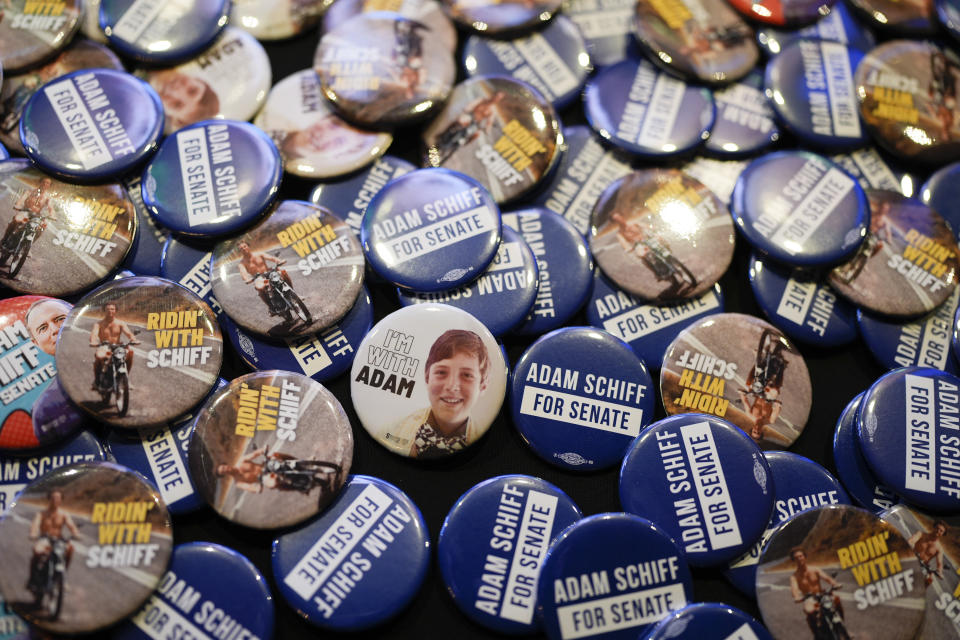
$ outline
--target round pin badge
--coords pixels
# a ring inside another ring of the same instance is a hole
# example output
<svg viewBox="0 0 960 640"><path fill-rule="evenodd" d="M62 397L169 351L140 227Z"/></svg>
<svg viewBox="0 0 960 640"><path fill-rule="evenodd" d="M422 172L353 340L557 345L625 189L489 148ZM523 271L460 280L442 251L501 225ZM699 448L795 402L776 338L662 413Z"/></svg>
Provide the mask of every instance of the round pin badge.
<svg viewBox="0 0 960 640"><path fill-rule="evenodd" d="M632 34L632 23L635 2L628 0L609 0L601 5L595 0L562 0L562 13L573 21L580 30L585 40L588 53L593 64L599 67L615 64L639 53Z"/></svg>
<svg viewBox="0 0 960 640"><path fill-rule="evenodd" d="M0 145L0 160L5 160L10 158L9 153L7 149L1 144Z"/></svg>
<svg viewBox="0 0 960 640"><path fill-rule="evenodd" d="M951 334L951 342L952 352L956 360L960 362L960 302L958 302L958 309L955 314L953 322L953 328Z"/></svg>
<svg viewBox="0 0 960 640"><path fill-rule="evenodd" d="M168 135L185 126L208 119L219 118L242 121L250 120L264 104L271 87L272 75L269 58L262 45L251 35L234 27L227 27L211 46L191 59L174 67L141 70L137 72L156 90L162 100L165 118L164 133Z"/></svg>
<svg viewBox="0 0 960 640"><path fill-rule="evenodd" d="M511 414L513 423L527 444L544 460L566 469L591 471L615 466L621 462L626 449L652 419L655 406L655 397L653 383L646 365L626 343L602 331L587 327L567 327L546 334L527 348L514 367L511 386Z"/></svg>
<svg viewBox="0 0 960 640"><path fill-rule="evenodd" d="M188 0L181 2L165 3L154 0L100 0L99 15L99 24L111 46L124 55L146 63L160 65L173 63L196 54L209 46L225 27L230 14L230 0Z"/></svg>
<svg viewBox="0 0 960 640"><path fill-rule="evenodd" d="M920 188L917 197L926 205L944 217L953 230L955 237L960 231L960 213L956 205L960 196L960 162L955 162L942 167L930 175Z"/></svg>
<svg viewBox="0 0 960 640"><path fill-rule="evenodd" d="M660 388L662 401L668 414L700 412L723 418L739 427L764 448L787 448L793 443L805 427L812 403L812 389L809 373L803 357L779 329L758 318L738 313L724 313L705 317L683 330L667 348L660 374Z"/></svg>
<svg viewBox="0 0 960 640"><path fill-rule="evenodd" d="M650 159L660 158L686 153L701 145L708 137L715 120L715 108L712 96L708 89L692 85L657 69L650 61L634 58L603 69L588 82L583 95L585 116L591 127L609 143L632 154Z"/></svg>
<svg viewBox="0 0 960 640"><path fill-rule="evenodd" d="M826 347L844 345L854 341L859 334L855 307L842 298L838 297L825 281L810 272L799 269L790 269L754 254L749 258L749 281L757 303L771 322L791 338L799 342Z"/></svg>
<svg viewBox="0 0 960 640"><path fill-rule="evenodd" d="M693 599L693 583L685 554L664 528L646 519L626 513L609 513L591 516L578 521L566 529L550 548L543 562L538 585L538 605L546 634L551 640L603 637L615 640L632 640L643 635L673 610L681 608Z"/></svg>
<svg viewBox="0 0 960 640"><path fill-rule="evenodd" d="M0 283L18 292L57 296L79 293L104 279L123 262L135 236L136 218L133 205L125 189L119 184L84 186L62 182L33 167L27 160L11 160L0 162L0 224L5 225L0 242Z"/></svg>
<svg viewBox="0 0 960 640"><path fill-rule="evenodd" d="M54 359L57 340L72 305L62 300L38 296L20 296L0 300L0 368L0 398L4 402L0 414L0 451L13 452L28 450L55 443L77 431L83 424L82 414L66 397L59 383Z"/></svg>
<svg viewBox="0 0 960 640"><path fill-rule="evenodd" d="M143 170L142 195L144 205L159 224L173 232L188 236L198 236L205 239L234 234L259 219L277 195L282 177L282 162L275 144L261 129L249 123L227 120L208 120L185 127L167 138Z"/></svg>
<svg viewBox="0 0 960 640"><path fill-rule="evenodd" d="M227 314L240 326L258 334L277 337L309 335L331 326L343 317L354 304L361 290L364 272L364 258L358 239L346 224L327 210L305 201L287 200L280 202L263 221L241 235L219 242L214 249L211 265L213 293Z"/></svg>
<svg viewBox="0 0 960 640"><path fill-rule="evenodd" d="M503 403L507 382L507 366L503 352L490 332L481 322L465 311L441 304L425 304L400 308L379 321L366 336L358 349L365 357L355 359L351 372L351 393L360 423L376 441L399 455L422 459L438 458L457 452L475 443L492 425Z"/></svg>
<svg viewBox="0 0 960 640"><path fill-rule="evenodd" d="M899 498L893 492L878 481L864 459L857 437L857 414L864 394L862 392L847 404L837 422L834 433L832 447L833 458L837 476L855 503L875 513L879 513L898 502Z"/></svg>
<svg viewBox="0 0 960 640"><path fill-rule="evenodd" d="M851 504L850 499L838 480L819 464L802 456L784 451L768 451L764 455L771 469L774 492L774 511L765 531L748 552L732 561L723 572L725 577L738 589L749 596L756 598L755 586L756 568L761 551L778 524L803 511L828 504Z"/></svg>
<svg viewBox="0 0 960 640"><path fill-rule="evenodd" d="M264 577L249 559L232 549L210 542L187 542L173 548L169 566L155 592L137 612L115 630L111 637L117 640L146 640L179 635L184 638L205 638L231 635L235 638L267 639L273 636L275 615L272 595Z"/></svg>
<svg viewBox="0 0 960 640"><path fill-rule="evenodd" d="M781 29L771 26L763 26L757 30L757 41L762 51L771 56L775 55L792 42L800 38L817 39L846 44L862 51L868 51L875 46L876 40L872 32L856 20L844 2L837 2L826 15L817 19L815 23L799 29Z"/></svg>
<svg viewBox="0 0 960 640"><path fill-rule="evenodd" d="M313 69L307 69L287 76L272 88L264 106L256 118L255 124L267 132L276 144L283 159L285 171L297 176L321 179L343 176L366 166L385 153L393 139L392 134L356 128L337 116L322 93L319 81Z"/></svg>
<svg viewBox="0 0 960 640"><path fill-rule="evenodd" d="M838 263L854 254L867 236L871 209L863 190L856 181L830 160L813 153L793 150L771 153L752 161L739 177L732 196L731 212L739 230L756 250L774 260L793 266L814 267Z"/></svg>
<svg viewBox="0 0 960 640"><path fill-rule="evenodd" d="M353 437L348 418L335 396L322 385L303 375L284 371L263 371L241 376L214 393L199 412L189 447L190 472L199 493L216 512L231 522L258 529L271 529L294 525L319 513L336 497L348 476L353 454Z"/></svg>
<svg viewBox="0 0 960 640"><path fill-rule="evenodd" d="M170 236L167 230L159 226L148 213L142 199L141 176L136 174L123 181L127 193L133 205L137 221L136 239L127 256L121 266L137 275L146 276L154 276L161 275L161 261L164 246Z"/></svg>
<svg viewBox="0 0 960 640"><path fill-rule="evenodd" d="M956 117L960 108L951 88L960 72L960 63L953 52L927 41L893 40L874 48L863 58L854 75L860 107L860 117L875 141L899 158L930 164L943 164L960 158L960 118Z"/></svg>
<svg viewBox="0 0 960 640"><path fill-rule="evenodd" d="M257 370L278 369L302 373L320 382L325 382L339 376L350 368L362 340L372 326L374 314L370 295L364 287L351 310L338 323L319 333L302 337L273 341L245 332L226 316L220 318L221 325L242 360L250 367Z"/></svg>
<svg viewBox="0 0 960 640"><path fill-rule="evenodd" d="M712 84L727 84L745 76L759 61L759 53L752 28L723 0L687 0L667 6L652 0L642 0L637 2L633 19L633 34L659 64L691 81Z"/></svg>
<svg viewBox="0 0 960 640"><path fill-rule="evenodd" d="M503 76L475 76L455 86L444 108L424 130L422 138L425 149L424 165L458 171L472 177L485 187L498 203L516 199L528 193L541 183L554 167L562 152L561 136L557 115L551 104L528 84ZM504 4L497 6L509 7L518 5Z"/></svg>
<svg viewBox="0 0 960 640"><path fill-rule="evenodd" d="M954 39L955 43L960 37L960 4L955 0L935 0L935 6L936 16L939 22Z"/></svg>
<svg viewBox="0 0 960 640"><path fill-rule="evenodd" d="M933 311L948 298L956 287L959 249L951 228L938 213L920 202L891 191L867 191L871 213L869 234L852 258L832 270L828 276L829 283L839 294L866 310L889 316L900 317L915 316Z"/></svg>
<svg viewBox="0 0 960 640"><path fill-rule="evenodd" d="M643 640L665 640L681 637L710 637L751 640L774 640L768 631L754 618L741 610L725 604L702 602L688 605L673 612L665 618L645 636Z"/></svg>
<svg viewBox="0 0 960 640"><path fill-rule="evenodd" d="M331 6L332 0L305 0L295 4L277 3L272 0L232 0L230 23L246 31L259 40L266 41L278 40L293 37L312 29L320 20L327 8Z"/></svg>
<svg viewBox="0 0 960 640"><path fill-rule="evenodd" d="M765 92L771 99L769 103L780 121L805 144L813 147L833 150L863 146L867 139L867 134L860 123L853 73L864 55L860 50L841 43L822 40L798 39L786 46L766 65L764 78Z"/></svg>
<svg viewBox="0 0 960 640"><path fill-rule="evenodd" d="M544 28L512 40L499 40L474 34L467 40L463 52L463 65L469 77L480 75L505 75L530 84L558 109L562 109L578 97L587 77L593 69L583 35L575 23L564 15L559 15Z"/></svg>
<svg viewBox="0 0 960 640"><path fill-rule="evenodd" d="M69 43L80 26L85 3L80 0L64 0L55 7L35 4L29 0L12 0L4 4L3 19L0 23L0 58L3 62L3 69L7 74L16 73L49 57L64 47Z"/></svg>
<svg viewBox="0 0 960 640"><path fill-rule="evenodd" d="M70 180L90 182L111 179L132 170L156 150L163 130L163 108L156 92L144 82L122 71L110 69L86 69L68 73L38 88L24 105L20 121L20 137L26 156L47 172Z"/></svg>
<svg viewBox="0 0 960 640"><path fill-rule="evenodd" d="M437 548L438 563L442 577L457 607L468 617L479 625L500 633L531 633L541 628L535 615L539 572L550 545L562 531L582 518L581 510L561 489L539 478L523 475L505 475L486 480L474 486L461 496L448 513L439 534ZM502 578L491 581L494 566L502 568Z"/></svg>
<svg viewBox="0 0 960 640"><path fill-rule="evenodd" d="M222 337L211 308L189 290L168 280L149 277L134 277L110 281L82 298L68 315L57 344L56 358L62 386L71 400L98 420L115 427L128 428L157 427L174 421L199 403L216 383L223 355ZM168 393L156 395L157 388L167 389Z"/></svg>
<svg viewBox="0 0 960 640"><path fill-rule="evenodd" d="M313 65L318 76L323 94L340 114L362 126L382 128L421 120L445 101L455 81L456 64L450 51L442 40L431 36L430 28L424 23L390 12L364 12L354 16L326 32L322 37L317 48Z"/></svg>
<svg viewBox="0 0 960 640"><path fill-rule="evenodd" d="M66 73L85 68L106 68L122 70L122 64L115 54L106 47L86 39L76 39L59 55L52 61L41 67L15 75L8 75L3 81L0 96L0 141L19 153L23 153L19 135L19 124L22 111L28 99L44 84Z"/></svg>
<svg viewBox="0 0 960 640"><path fill-rule="evenodd" d="M733 257L735 233L728 209L705 185L675 169L651 169L633 172L611 184L595 203L591 220L590 249L600 269L622 289L646 300L662 303L695 298L710 289L727 269Z"/></svg>
<svg viewBox="0 0 960 640"><path fill-rule="evenodd" d="M760 23L789 28L795 28L810 24L828 14L836 3L836 0L762 0L758 2L752 2L748 0L729 0L732 7L751 20Z"/></svg>
<svg viewBox="0 0 960 640"><path fill-rule="evenodd" d="M874 189L896 191L908 197L913 197L918 190L918 183L916 177L905 171L894 163L890 162L879 150L872 146L866 148L831 156L831 160L856 179L864 190Z"/></svg>
<svg viewBox="0 0 960 640"><path fill-rule="evenodd" d="M108 462L84 462L63 466L28 484L0 522L0 539L4 548L0 574L0 594L15 612L43 631L68 634L92 632L109 626L133 614L159 585L168 564L173 544L169 513L156 490L138 473Z"/></svg>
<svg viewBox="0 0 960 640"><path fill-rule="evenodd" d="M921 508L939 511L957 511L960 505L960 457L953 446L952 433L956 428L953 419L959 410L958 391L959 379L951 374L931 368L909 367L895 370L879 378L865 394L857 418L857 436L865 460L878 479L907 501Z"/></svg>
<svg viewBox="0 0 960 640"><path fill-rule="evenodd" d="M936 1L923 1L903 2L896 0L850 0L851 6L868 26L881 34L897 36L918 37L937 35L938 27L935 10Z"/></svg>
<svg viewBox="0 0 960 640"><path fill-rule="evenodd" d="M700 181L718 197L722 203L729 207L732 199L732 194L739 177L749 164L746 160L719 159L700 156L688 162L680 167L682 172Z"/></svg>
<svg viewBox="0 0 960 640"><path fill-rule="evenodd" d="M0 626L3 630L0 639L5 640L22 640L30 637L31 632L27 622L22 618L14 613L11 607L0 598Z"/></svg>
<svg viewBox="0 0 960 640"><path fill-rule="evenodd" d="M205 244L184 241L171 234L166 237L160 264L160 276L181 285L194 293L210 306L219 321L224 315L222 306L213 294L210 265L214 247Z"/></svg>
<svg viewBox="0 0 960 640"><path fill-rule="evenodd" d="M505 3L498 0L441 0L442 7L451 19L461 28L478 33L497 37L512 33L532 30L543 23L548 22L561 8L562 0L511 0Z"/></svg>
<svg viewBox="0 0 960 640"><path fill-rule="evenodd" d="M333 631L358 631L383 623L404 609L415 597L426 577L430 562L430 538L423 515L408 496L394 485L374 477L357 475L351 476L333 503L316 519L296 530L275 538L272 550L272 573L282 596L301 616L316 626Z"/></svg>
<svg viewBox="0 0 960 640"><path fill-rule="evenodd" d="M468 312L483 323L495 337L499 337L517 327L528 317L538 296L539 280L537 261L532 251L519 233L511 228L504 226L502 230L502 238L496 254L487 268L472 282L454 289L432 293L415 293L402 289L398 290L399 302L405 306L428 303L442 303Z"/></svg>
<svg viewBox="0 0 960 640"><path fill-rule="evenodd" d="M716 120L704 147L706 152L722 157L736 157L754 154L770 146L780 138L780 132L775 120L775 115L763 91L763 75L761 71L755 70L729 86L714 91L713 95L717 110Z"/></svg>
<svg viewBox="0 0 960 640"><path fill-rule="evenodd" d="M878 640L903 640L914 638L924 617L924 593L923 578L907 540L891 526L869 511L847 505L827 505L804 512L784 522L774 531L759 560L756 583L757 599L764 623L775 639L784 640L798 637L798 630L831 634L835 637L868 637Z"/></svg>
<svg viewBox="0 0 960 640"><path fill-rule="evenodd" d="M496 257L501 238L500 210L488 191L477 181L465 174L445 169L427 168L408 173L393 180L372 198L363 217L360 237L366 257L374 271L387 280L406 289L425 293L449 290L477 279Z"/></svg>

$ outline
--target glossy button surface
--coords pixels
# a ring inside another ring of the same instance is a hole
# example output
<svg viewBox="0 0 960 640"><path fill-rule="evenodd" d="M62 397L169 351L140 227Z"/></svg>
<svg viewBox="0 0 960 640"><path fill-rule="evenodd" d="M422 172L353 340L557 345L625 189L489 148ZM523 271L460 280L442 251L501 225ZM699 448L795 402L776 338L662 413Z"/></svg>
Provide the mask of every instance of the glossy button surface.
<svg viewBox="0 0 960 640"><path fill-rule="evenodd" d="M52 11L44 5L39 5L29 0L12 0L4 5L4 18L0 24L0 60L3 60L3 69L8 74L15 73L40 61L66 46L79 28L85 4L80 0L64 0L57 5L56 11Z"/></svg>
<svg viewBox="0 0 960 640"><path fill-rule="evenodd" d="M99 24L111 45L125 55L152 64L167 64L190 56L207 47L219 34L227 23L230 11L230 0L180 0L176 2L165 2L161 0L99 0Z"/></svg>

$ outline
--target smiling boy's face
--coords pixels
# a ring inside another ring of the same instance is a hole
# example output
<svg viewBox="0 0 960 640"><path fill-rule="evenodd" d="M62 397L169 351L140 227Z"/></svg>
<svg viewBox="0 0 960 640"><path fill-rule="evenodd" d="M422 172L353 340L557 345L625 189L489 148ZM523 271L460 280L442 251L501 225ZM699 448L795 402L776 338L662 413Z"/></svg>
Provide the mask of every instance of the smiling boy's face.
<svg viewBox="0 0 960 640"><path fill-rule="evenodd" d="M472 408L479 396L486 388L486 381L482 378L479 361L476 355L468 352L457 351L451 357L433 362L426 374L427 389L433 415L437 425L444 433L450 433L466 421Z"/></svg>

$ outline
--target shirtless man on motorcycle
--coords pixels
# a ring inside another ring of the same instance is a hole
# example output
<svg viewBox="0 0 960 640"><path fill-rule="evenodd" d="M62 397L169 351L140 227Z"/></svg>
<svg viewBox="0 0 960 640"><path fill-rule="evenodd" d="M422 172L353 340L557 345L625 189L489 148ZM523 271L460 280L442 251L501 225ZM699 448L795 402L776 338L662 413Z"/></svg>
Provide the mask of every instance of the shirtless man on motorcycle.
<svg viewBox="0 0 960 640"><path fill-rule="evenodd" d="M96 391L106 362L112 353L108 346L110 344L119 344L122 336L127 336L130 345L140 344L126 322L117 318L117 304L110 302L104 306L105 316L92 327L90 337L90 345L97 348L94 361L94 379L91 389ZM128 349L126 355L127 372L131 371L133 355L132 349Z"/></svg>
<svg viewBox="0 0 960 640"><path fill-rule="evenodd" d="M238 267L241 276L246 284L253 282L258 295L270 311L270 315L277 315L278 312L268 289L268 283L263 274L270 269L267 263L271 262L279 267L287 262L264 252L252 252L247 242L241 241L237 247L241 254L240 263ZM285 269L278 269L287 285L293 289L292 281Z"/></svg>
<svg viewBox="0 0 960 640"><path fill-rule="evenodd" d="M330 485L329 479L325 477L327 473L316 474L322 468L338 469L335 465L312 461L300 460L291 455L278 452L267 453L267 447L261 447L250 452L243 456L233 465L221 464L216 467L216 475L220 477L231 476L237 489L253 493L262 493L264 489L272 489L307 492L322 484ZM254 462L262 456L264 462Z"/></svg>
<svg viewBox="0 0 960 640"><path fill-rule="evenodd" d="M62 530L65 526L72 537L79 537L79 531L70 514L61 509L63 495L60 490L54 489L48 493L48 504L46 509L36 514L31 524L29 532L29 539L35 543L31 560L31 577L36 573L33 569L42 557L52 552L51 540L62 538ZM73 543L67 542L65 560L68 568L74 550Z"/></svg>
<svg viewBox="0 0 960 640"><path fill-rule="evenodd" d="M0 245L6 247L11 240L20 232L32 216L43 216L45 211L50 212L50 200L49 191L53 181L48 177L43 177L36 189L22 192L13 207L16 213L4 232ZM38 239L46 225L46 221L44 219L37 234Z"/></svg>
<svg viewBox="0 0 960 640"><path fill-rule="evenodd" d="M795 602L801 603L809 626L815 638L819 636L820 605L817 600L806 596L819 594L823 591L821 580L826 582L835 589L841 588L840 584L820 569L808 565L805 550L800 547L796 547L790 551L791 560L795 563L796 569L790 578L790 589ZM842 618L844 617L843 606L839 596L833 595L833 603Z"/></svg>
<svg viewBox="0 0 960 640"><path fill-rule="evenodd" d="M925 568L924 572L926 585L932 584L934 575L943 580L943 550L939 541L946 533L947 525L941 520L936 520L933 526L933 531L927 533L921 529L912 535L907 541L918 558ZM935 558L936 568L931 570L931 564Z"/></svg>

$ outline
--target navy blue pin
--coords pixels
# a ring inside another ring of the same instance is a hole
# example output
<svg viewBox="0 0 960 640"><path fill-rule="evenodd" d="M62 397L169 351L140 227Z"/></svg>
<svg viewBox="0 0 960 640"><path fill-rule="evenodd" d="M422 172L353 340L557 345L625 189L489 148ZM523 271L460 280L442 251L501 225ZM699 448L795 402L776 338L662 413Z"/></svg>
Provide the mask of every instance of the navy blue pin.
<svg viewBox="0 0 960 640"><path fill-rule="evenodd" d="M142 181L142 198L147 209L160 225L176 233L208 239L233 234L256 221L277 196L282 176L282 162L275 144L260 128L249 123L230 120L206 120L183 128L167 138L144 169Z"/></svg>
<svg viewBox="0 0 960 640"><path fill-rule="evenodd" d="M427 574L430 557L430 542L426 524L419 510L406 494L393 485L374 477L358 475L350 477L334 502L315 520L274 540L272 551L272 571L281 596L309 622L324 629L339 631L357 631L382 623L399 613L416 595Z"/></svg>
<svg viewBox="0 0 960 640"><path fill-rule="evenodd" d="M171 234L165 243L162 255L160 268L162 277L174 281L195 293L208 304L218 317L223 316L223 310L212 292L211 269L212 249L200 244L196 244L181 240Z"/></svg>
<svg viewBox="0 0 960 640"><path fill-rule="evenodd" d="M770 26L765 26L757 30L757 41L762 50L772 56L777 54L792 42L800 38L817 39L848 44L863 51L871 50L877 41L871 31L856 20L844 2L839 2L834 5L829 12L814 23L800 29L788 30Z"/></svg>
<svg viewBox="0 0 960 640"><path fill-rule="evenodd" d="M951 340L952 352L955 359L960 360L960 304L958 304L958 308L954 316L953 327L951 334Z"/></svg>
<svg viewBox="0 0 960 640"><path fill-rule="evenodd" d="M940 23L955 40L960 40L960 3L955 0L936 0L935 4L936 14Z"/></svg>
<svg viewBox="0 0 960 640"><path fill-rule="evenodd" d="M729 605L718 603L702 602L689 605L673 612L654 627L642 640L668 640L676 638L725 638L729 640L775 640L769 631L757 620L743 611Z"/></svg>
<svg viewBox="0 0 960 640"><path fill-rule="evenodd" d="M632 33L632 20L634 12L635 2L628 0L610 0L601 4L594 0L564 0L562 7L563 14L571 19L579 28L586 42L587 50L594 65L601 67L613 65L633 56L642 55Z"/></svg>
<svg viewBox="0 0 960 640"><path fill-rule="evenodd" d="M705 146L707 152L723 157L736 157L753 154L770 146L780 138L780 132L775 121L774 113L763 91L763 73L759 70L755 70L726 88L714 91L717 112L716 119Z"/></svg>
<svg viewBox="0 0 960 640"><path fill-rule="evenodd" d="M837 476L855 503L876 513L883 511L899 501L896 495L877 480L864 459L857 438L857 414L864 394L860 393L848 403L837 422L832 443L832 452Z"/></svg>
<svg viewBox="0 0 960 640"><path fill-rule="evenodd" d="M923 203L941 215L950 225L955 235L960 234L960 207L957 207L957 203L960 198L960 162L955 162L937 169L921 186L918 194Z"/></svg>
<svg viewBox="0 0 960 640"><path fill-rule="evenodd" d="M4 160L9 158L10 156L8 151L5 146L1 143L0 144L0 160Z"/></svg>
<svg viewBox="0 0 960 640"><path fill-rule="evenodd" d="M867 190L873 189L897 191L908 197L914 196L919 187L915 177L889 161L877 148L869 146L865 148L831 156L831 160L837 164L857 180L861 187Z"/></svg>
<svg viewBox="0 0 960 640"><path fill-rule="evenodd" d="M161 261L163 248L169 236L169 232L156 224L152 217L147 213L142 199L141 182L140 175L135 175L124 181L124 185L133 204L137 219L136 239L125 259L122 266L137 275L150 276L159 276L161 272Z"/></svg>
<svg viewBox="0 0 960 640"><path fill-rule="evenodd" d="M170 3L153 0L100 0L99 24L111 46L123 54L141 61L159 65L172 63L192 56L207 48L226 26L230 13L230 0L189 0Z"/></svg>
<svg viewBox="0 0 960 640"><path fill-rule="evenodd" d="M756 443L744 432L727 421L703 414L683 414L669 417L651 425L633 443L624 458L620 474L620 501L626 512L644 514L674 538L684 551L688 562L694 566L713 566L725 564L742 554L759 538L769 521L774 507L774 489L769 465Z"/></svg>

